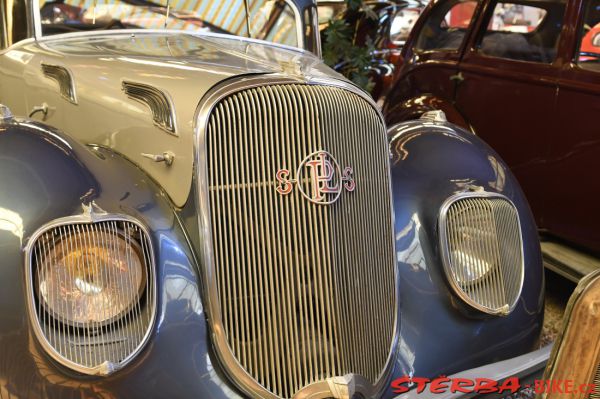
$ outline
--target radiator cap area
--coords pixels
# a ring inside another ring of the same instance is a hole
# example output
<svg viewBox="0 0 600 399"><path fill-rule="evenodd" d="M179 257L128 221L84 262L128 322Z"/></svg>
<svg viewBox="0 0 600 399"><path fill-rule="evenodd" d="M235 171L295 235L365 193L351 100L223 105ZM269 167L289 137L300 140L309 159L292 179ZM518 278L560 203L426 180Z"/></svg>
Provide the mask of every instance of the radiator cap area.
<svg viewBox="0 0 600 399"><path fill-rule="evenodd" d="M447 122L447 120L446 116L444 112L440 110L431 110L433 111L428 111L422 114L420 118L421 120L425 120L433 122Z"/></svg>

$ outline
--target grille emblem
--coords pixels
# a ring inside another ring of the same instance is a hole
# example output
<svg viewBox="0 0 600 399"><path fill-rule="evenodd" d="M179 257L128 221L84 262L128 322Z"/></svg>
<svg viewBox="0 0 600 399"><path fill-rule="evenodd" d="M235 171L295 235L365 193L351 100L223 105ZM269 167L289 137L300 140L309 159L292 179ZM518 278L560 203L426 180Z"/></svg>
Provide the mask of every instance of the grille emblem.
<svg viewBox="0 0 600 399"><path fill-rule="evenodd" d="M298 184L298 188L300 192L305 198L314 203L321 204L331 204L337 201L343 189L351 192L355 190L356 184L353 175L353 169L349 165L342 170L339 164L336 160L329 152L320 150L308 155L300 164L297 170L295 178L291 178L291 174L289 169L282 168L276 173L277 184L276 191L282 195L287 195L292 192L295 184Z"/></svg>

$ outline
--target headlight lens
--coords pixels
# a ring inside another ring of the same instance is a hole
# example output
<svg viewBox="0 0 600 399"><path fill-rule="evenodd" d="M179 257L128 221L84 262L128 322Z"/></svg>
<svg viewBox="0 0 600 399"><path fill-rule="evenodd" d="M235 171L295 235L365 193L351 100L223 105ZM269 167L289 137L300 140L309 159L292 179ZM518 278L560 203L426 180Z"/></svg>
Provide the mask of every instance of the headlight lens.
<svg viewBox="0 0 600 399"><path fill-rule="evenodd" d="M89 233L77 232L65 237L53 245L48 244L49 248L43 256L42 263L37 279L40 301L46 310L55 318L70 325L77 326L87 324L106 325L125 315L138 302L146 282L145 269L142 265L141 252L137 244L119 234L112 235L110 246L105 243L91 242Z"/></svg>
<svg viewBox="0 0 600 399"><path fill-rule="evenodd" d="M451 287L458 296L471 306L485 313L496 315L508 315L516 304L522 290L524 275L523 245L517 208L509 199L500 194L485 192L480 190L458 193L447 199L441 208L439 224L441 253L446 274Z"/></svg>
<svg viewBox="0 0 600 399"><path fill-rule="evenodd" d="M461 269L456 276L456 280L461 284L471 284L481 280L487 276L492 269L494 264L490 251L485 252L493 238L486 230L462 226L458 229L458 233L461 237L451 251L451 256L457 263Z"/></svg>

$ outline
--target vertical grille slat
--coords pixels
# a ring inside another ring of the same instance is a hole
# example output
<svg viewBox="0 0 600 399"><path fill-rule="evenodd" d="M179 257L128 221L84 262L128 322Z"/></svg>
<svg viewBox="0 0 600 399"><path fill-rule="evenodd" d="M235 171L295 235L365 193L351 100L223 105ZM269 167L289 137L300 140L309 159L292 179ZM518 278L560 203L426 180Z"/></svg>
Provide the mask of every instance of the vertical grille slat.
<svg viewBox="0 0 600 399"><path fill-rule="evenodd" d="M355 94L338 88L297 84L281 84L240 90L223 98L213 107L206 123L206 156L213 252L215 287L228 348L244 370L265 389L280 397L290 397L308 385L332 377L358 373L375 385L385 370L396 330L396 284L386 132L380 117L370 104ZM342 187L336 202L325 204L311 202L305 195L313 189L314 179L301 167L308 157L325 151L332 155L341 168L333 172L342 186L341 173L346 166L351 166L356 187L351 193ZM278 194L276 173L281 169L290 170L290 179L298 179L288 195Z"/></svg>
<svg viewBox="0 0 600 399"><path fill-rule="evenodd" d="M42 344L55 359L80 372L91 374L108 374L122 366L140 349L153 323L156 304L153 259L148 235L134 221L105 219L91 222L79 221L56 223L36 234L28 247L29 265L27 283L32 293L30 301L35 330ZM112 297L108 290L118 289L118 295ZM77 304L73 298L91 298ZM96 311L89 313L88 306L93 306Z"/></svg>
<svg viewBox="0 0 600 399"><path fill-rule="evenodd" d="M443 252L447 275L458 294L469 304L485 312L495 314L508 314L514 306L521 292L524 274L523 246L517 210L510 200L500 195L470 193L457 196L444 204L440 218L440 227Z"/></svg>
<svg viewBox="0 0 600 399"><path fill-rule="evenodd" d="M594 387L588 396L588 399L600 399L600 363L597 367L593 377L593 379L591 383L594 384Z"/></svg>

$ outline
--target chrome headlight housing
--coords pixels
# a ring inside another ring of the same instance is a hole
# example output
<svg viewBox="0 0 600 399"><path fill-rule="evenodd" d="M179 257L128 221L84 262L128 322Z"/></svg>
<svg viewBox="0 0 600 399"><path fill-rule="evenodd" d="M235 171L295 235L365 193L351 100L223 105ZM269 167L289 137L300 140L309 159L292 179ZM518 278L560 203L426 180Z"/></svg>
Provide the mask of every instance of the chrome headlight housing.
<svg viewBox="0 0 600 399"><path fill-rule="evenodd" d="M29 291L29 311L36 335L45 350L56 360L68 367L85 374L109 374L126 364L139 352L146 341L154 323L156 304L155 268L152 244L148 233L141 223L129 217L118 215L107 215L97 216L83 215L56 220L38 230L31 238L27 248L27 287Z"/></svg>
<svg viewBox="0 0 600 399"><path fill-rule="evenodd" d="M518 212L513 203L503 195L481 191L460 193L449 198L442 206L439 221L440 244L445 271L451 286L457 295L469 305L482 312L497 315L508 315L513 309L521 293L524 276L524 266L523 245Z"/></svg>

